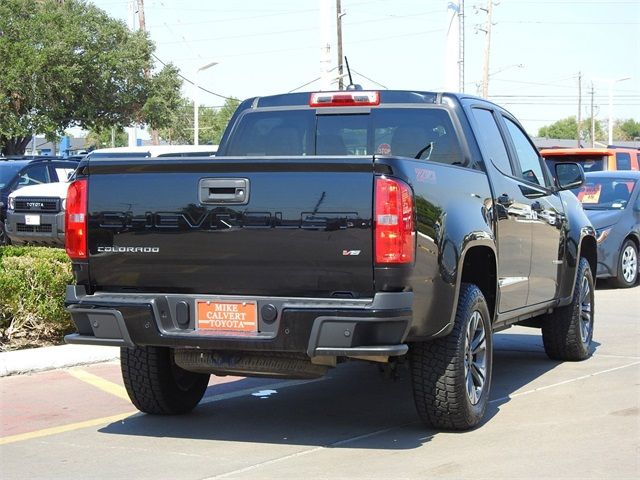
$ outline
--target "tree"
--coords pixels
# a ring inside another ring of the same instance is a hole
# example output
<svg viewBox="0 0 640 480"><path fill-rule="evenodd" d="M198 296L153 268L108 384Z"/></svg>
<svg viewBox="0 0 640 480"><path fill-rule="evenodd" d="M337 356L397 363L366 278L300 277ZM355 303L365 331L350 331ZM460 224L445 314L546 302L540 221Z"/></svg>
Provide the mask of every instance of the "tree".
<svg viewBox="0 0 640 480"><path fill-rule="evenodd" d="M219 144L223 133L230 119L240 102L235 98L230 98L225 101L224 105L217 110L213 107L199 106L199 144ZM160 137L170 143L185 144L189 144L193 143L193 131L194 127L193 116L193 102L185 98L181 99L180 106L173 111L171 122L159 130Z"/></svg>
<svg viewBox="0 0 640 480"><path fill-rule="evenodd" d="M539 137L544 137L562 139L572 139L576 138L577 125L576 116L572 116L557 121L549 126L540 127L538 134Z"/></svg>
<svg viewBox="0 0 640 480"><path fill-rule="evenodd" d="M92 130L88 134L86 140L88 145L93 149L95 148L122 147L128 145L128 135L122 126Z"/></svg>
<svg viewBox="0 0 640 480"><path fill-rule="evenodd" d="M35 132L50 136L60 135L70 126L101 130L112 126L147 122L157 127L167 121L167 113L179 99L180 81L177 77L175 67L170 65L146 79L144 72L152 67L151 56L154 46L144 31L131 32L123 22L111 18L103 11L83 0L67 0L63 2L52 0L1 0L0 5L0 56L3 60L0 70L0 147L5 154L21 154Z"/></svg>
<svg viewBox="0 0 640 480"><path fill-rule="evenodd" d="M632 119L628 119L624 120L617 120L614 124L614 138L619 140L628 141L632 141L640 137L640 123Z"/></svg>
<svg viewBox="0 0 640 480"><path fill-rule="evenodd" d="M233 114L241 102L237 99L232 97L225 100L224 105L216 112L210 134L209 135L213 144L219 144L223 134Z"/></svg>
<svg viewBox="0 0 640 480"><path fill-rule="evenodd" d="M576 139L577 133L577 121L575 116L572 116L559 120L549 126L544 126L539 129L538 136L542 137L560 139ZM581 127L580 129L582 141L591 141L591 119L586 119L581 122ZM605 140L605 133L600 122L595 120L595 141Z"/></svg>

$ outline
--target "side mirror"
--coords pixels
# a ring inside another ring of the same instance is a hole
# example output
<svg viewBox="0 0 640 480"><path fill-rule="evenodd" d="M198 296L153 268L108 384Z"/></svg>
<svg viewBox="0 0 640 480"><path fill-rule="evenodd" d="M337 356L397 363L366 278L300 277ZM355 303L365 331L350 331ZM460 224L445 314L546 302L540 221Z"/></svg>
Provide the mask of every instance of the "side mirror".
<svg viewBox="0 0 640 480"><path fill-rule="evenodd" d="M580 187L585 181L583 168L577 163L555 163L555 175L558 187L558 190L568 190Z"/></svg>

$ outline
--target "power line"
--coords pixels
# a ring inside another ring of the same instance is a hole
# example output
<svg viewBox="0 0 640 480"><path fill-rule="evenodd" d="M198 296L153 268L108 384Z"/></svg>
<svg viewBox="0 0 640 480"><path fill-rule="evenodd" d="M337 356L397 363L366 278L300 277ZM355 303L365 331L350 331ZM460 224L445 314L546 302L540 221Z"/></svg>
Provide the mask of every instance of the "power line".
<svg viewBox="0 0 640 480"><path fill-rule="evenodd" d="M505 20L500 23L509 24L530 24L553 25L596 25L600 26L605 25L639 25L640 22L600 22L602 21L594 22L580 22L558 21L550 21L546 20L542 21L533 20L513 21L509 21Z"/></svg>
<svg viewBox="0 0 640 480"><path fill-rule="evenodd" d="M231 100L232 98L209 90L199 85L198 86L199 89L217 97L222 98L227 100ZM188 83L192 85L196 84L191 80L186 77L179 72L178 71L178 76ZM152 54L152 55L156 60L162 64L162 65L167 66L167 64L159 58L153 53Z"/></svg>

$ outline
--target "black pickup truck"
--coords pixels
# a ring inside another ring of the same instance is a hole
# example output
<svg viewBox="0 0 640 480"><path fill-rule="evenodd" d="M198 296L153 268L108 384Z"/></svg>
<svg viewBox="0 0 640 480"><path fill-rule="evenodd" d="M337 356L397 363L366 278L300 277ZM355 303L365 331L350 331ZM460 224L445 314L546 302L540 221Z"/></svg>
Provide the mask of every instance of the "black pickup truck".
<svg viewBox="0 0 640 480"><path fill-rule="evenodd" d="M496 104L464 95L411 91L351 91L298 93L247 99L234 113L215 158L99 159L83 161L67 198L66 245L77 283L68 287L66 303L79 332L65 338L70 343L120 346L124 384L135 407L151 414L175 414L193 410L204 394L210 374L310 378L320 376L339 363L354 359L409 367L417 411L426 424L439 428L463 430L477 425L486 410L492 373L492 333L517 323L541 328L546 351L552 359L579 360L589 357L593 330L596 241L591 227L571 189L585 180L578 164L558 164L552 175L516 119Z"/></svg>

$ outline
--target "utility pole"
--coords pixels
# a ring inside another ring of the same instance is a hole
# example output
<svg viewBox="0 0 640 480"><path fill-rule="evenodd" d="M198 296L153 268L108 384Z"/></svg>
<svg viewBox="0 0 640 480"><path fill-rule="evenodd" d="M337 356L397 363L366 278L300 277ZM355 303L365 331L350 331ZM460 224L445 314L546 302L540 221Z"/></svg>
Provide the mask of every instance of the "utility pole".
<svg viewBox="0 0 640 480"><path fill-rule="evenodd" d="M331 36L330 29L331 7L330 0L319 0L320 16L320 91L326 91L331 90L331 79L330 75L331 63Z"/></svg>
<svg viewBox="0 0 640 480"><path fill-rule="evenodd" d="M464 0L459 0L459 11L458 15L459 25L459 56L458 60L459 68L459 92L464 92L464 54L465 41L464 24Z"/></svg>
<svg viewBox="0 0 640 480"><path fill-rule="evenodd" d="M595 129L594 106L594 90L593 81L591 84L591 89L590 93L591 99L590 112L591 118L591 147L594 148L595 146Z"/></svg>
<svg viewBox="0 0 640 480"><path fill-rule="evenodd" d="M136 16L138 8L137 0L129 0L128 5L130 20L129 26L132 32L136 30ZM137 128L135 123L131 126L126 128L128 137L128 147L135 147L137 144Z"/></svg>
<svg viewBox="0 0 640 480"><path fill-rule="evenodd" d="M138 16L139 24L139 28L140 30L144 31L146 30L145 25L144 1L145 0L137 0Z"/></svg>
<svg viewBox="0 0 640 480"><path fill-rule="evenodd" d="M146 31L145 15L144 4L144 0L137 0L139 27L140 31ZM157 129L151 129L151 139L152 145L159 145L159 135ZM148 67L144 69L144 74L147 79L150 77L150 71Z"/></svg>
<svg viewBox="0 0 640 480"><path fill-rule="evenodd" d="M577 125L577 146L579 149L581 145L580 140L581 118L581 87L582 73L578 71L578 102Z"/></svg>
<svg viewBox="0 0 640 480"><path fill-rule="evenodd" d="M483 30L486 34L485 41L484 59L483 74L482 95L483 99L488 97L490 59L491 37L492 21L493 5L493 0L488 0L487 7L480 9L486 12L487 16L487 21Z"/></svg>
<svg viewBox="0 0 640 480"><path fill-rule="evenodd" d="M338 76L338 89L342 91L344 87L343 74L343 59L342 30L342 16L344 15L341 8L341 0L336 0L336 14L337 36Z"/></svg>

